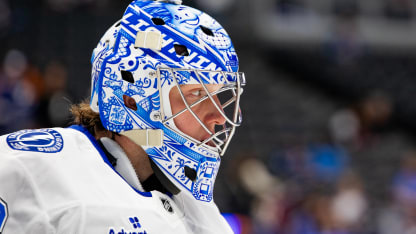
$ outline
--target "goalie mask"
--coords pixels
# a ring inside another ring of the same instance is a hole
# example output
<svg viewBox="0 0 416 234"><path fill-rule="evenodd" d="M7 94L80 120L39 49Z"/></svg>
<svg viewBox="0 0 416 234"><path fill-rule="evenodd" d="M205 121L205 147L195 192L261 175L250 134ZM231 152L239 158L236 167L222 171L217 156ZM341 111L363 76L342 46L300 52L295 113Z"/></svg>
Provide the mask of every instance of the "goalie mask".
<svg viewBox="0 0 416 234"><path fill-rule="evenodd" d="M92 55L92 79L91 108L99 113L103 126L107 129L127 136L132 140L143 147L151 159L152 167L160 180L174 194L182 191L191 193L196 200L208 202L212 201L214 181L219 168L221 157L227 148L236 128L241 122L241 115L239 107L240 95L245 82L243 73L238 72L238 59L231 41L225 30L213 18L198 10L182 5L177 1L166 2L141 0L131 2L121 20L111 27L101 39ZM198 112L201 106L210 107L218 118L214 123L207 124ZM178 120L185 116L193 119L189 124L196 123L201 133L197 136L189 133L189 126Z"/></svg>

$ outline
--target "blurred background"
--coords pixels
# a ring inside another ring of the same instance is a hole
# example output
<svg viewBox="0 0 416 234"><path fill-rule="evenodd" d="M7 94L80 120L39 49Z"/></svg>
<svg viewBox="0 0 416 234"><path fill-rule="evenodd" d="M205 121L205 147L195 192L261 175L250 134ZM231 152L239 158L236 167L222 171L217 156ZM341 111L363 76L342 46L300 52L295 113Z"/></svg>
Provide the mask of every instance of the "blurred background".
<svg viewBox="0 0 416 234"><path fill-rule="evenodd" d="M309 233L344 234L353 233L408 234L416 233L416 106L413 101L416 95L416 0L407 0L183 0L184 4L196 7L207 12L222 23L232 37L240 59L240 70L246 73L248 83L241 102L245 123L239 128L226 156L216 182L215 201L238 233L277 233L300 234ZM90 59L92 51L101 36L122 14L128 4L129 0L0 0L0 135L21 129L70 125L70 116L68 110L70 104L79 102L88 97L90 90Z"/></svg>

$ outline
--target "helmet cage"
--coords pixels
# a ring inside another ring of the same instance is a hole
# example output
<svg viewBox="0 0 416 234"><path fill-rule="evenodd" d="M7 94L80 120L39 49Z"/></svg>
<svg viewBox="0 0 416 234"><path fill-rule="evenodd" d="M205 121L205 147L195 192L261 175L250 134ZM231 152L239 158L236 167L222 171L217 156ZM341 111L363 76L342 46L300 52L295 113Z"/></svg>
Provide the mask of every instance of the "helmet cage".
<svg viewBox="0 0 416 234"><path fill-rule="evenodd" d="M239 108L240 96L243 91L243 87L245 84L245 77L243 72L235 72L215 71L191 69L179 68L157 68L159 82L160 84L161 77L161 73L166 72L172 78L174 86L178 89L181 98L185 105L185 108L174 114L162 112L162 122L165 126L182 135L198 146L204 147L209 150L214 151L222 156L225 152L235 131L236 127L240 126L242 120L240 106ZM225 119L225 123L221 127L221 128L212 132L203 122L191 108L206 100L210 100L216 109L221 115ZM190 136L183 133L175 126L173 120L185 112L189 111L192 115L202 127L210 136L202 141L198 141ZM192 103L188 103L182 91L179 76L183 76L184 73L186 73L194 78L201 85L207 95ZM209 92L206 81L210 79L206 76L216 77L224 82L223 86L217 90ZM232 94L224 100L220 98L220 105L214 100L214 96L219 96L225 92L229 92ZM230 106L233 107L231 111L226 112L225 109L229 109ZM162 101L162 105L168 101L166 100Z"/></svg>

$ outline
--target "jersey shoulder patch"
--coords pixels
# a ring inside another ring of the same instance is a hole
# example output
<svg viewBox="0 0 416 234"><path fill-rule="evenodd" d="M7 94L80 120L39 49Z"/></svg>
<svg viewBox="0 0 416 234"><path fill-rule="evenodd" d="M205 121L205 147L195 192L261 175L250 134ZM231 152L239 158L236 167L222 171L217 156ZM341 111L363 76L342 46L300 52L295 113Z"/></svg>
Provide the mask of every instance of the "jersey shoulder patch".
<svg viewBox="0 0 416 234"><path fill-rule="evenodd" d="M0 233L2 232L8 217L8 209L6 201L5 203L0 197Z"/></svg>
<svg viewBox="0 0 416 234"><path fill-rule="evenodd" d="M64 143L62 135L57 131L53 129L35 129L31 130L23 130L13 133L9 134L6 139L7 143L9 147L15 150L48 153L56 153L61 151L63 147Z"/></svg>

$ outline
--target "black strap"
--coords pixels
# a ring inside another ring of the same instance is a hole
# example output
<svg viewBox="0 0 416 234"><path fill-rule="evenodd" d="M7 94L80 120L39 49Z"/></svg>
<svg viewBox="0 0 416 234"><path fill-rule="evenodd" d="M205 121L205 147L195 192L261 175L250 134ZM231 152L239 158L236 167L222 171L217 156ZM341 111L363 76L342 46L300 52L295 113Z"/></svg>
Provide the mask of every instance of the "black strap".
<svg viewBox="0 0 416 234"><path fill-rule="evenodd" d="M146 191L151 191L155 190L165 194L166 194L170 193L168 191L162 184L156 176L157 175L153 174L150 176L144 181L142 183L143 189Z"/></svg>
<svg viewBox="0 0 416 234"><path fill-rule="evenodd" d="M117 158L116 158L108 152L108 151L104 146L101 140L102 139L98 140L98 142L101 148L104 152L107 158L113 167L116 167L117 163Z"/></svg>
<svg viewBox="0 0 416 234"><path fill-rule="evenodd" d="M170 194L177 195L180 191L164 174L161 170L153 161L153 160L149 158L151 166L154 172L154 174L158 180L159 182Z"/></svg>

